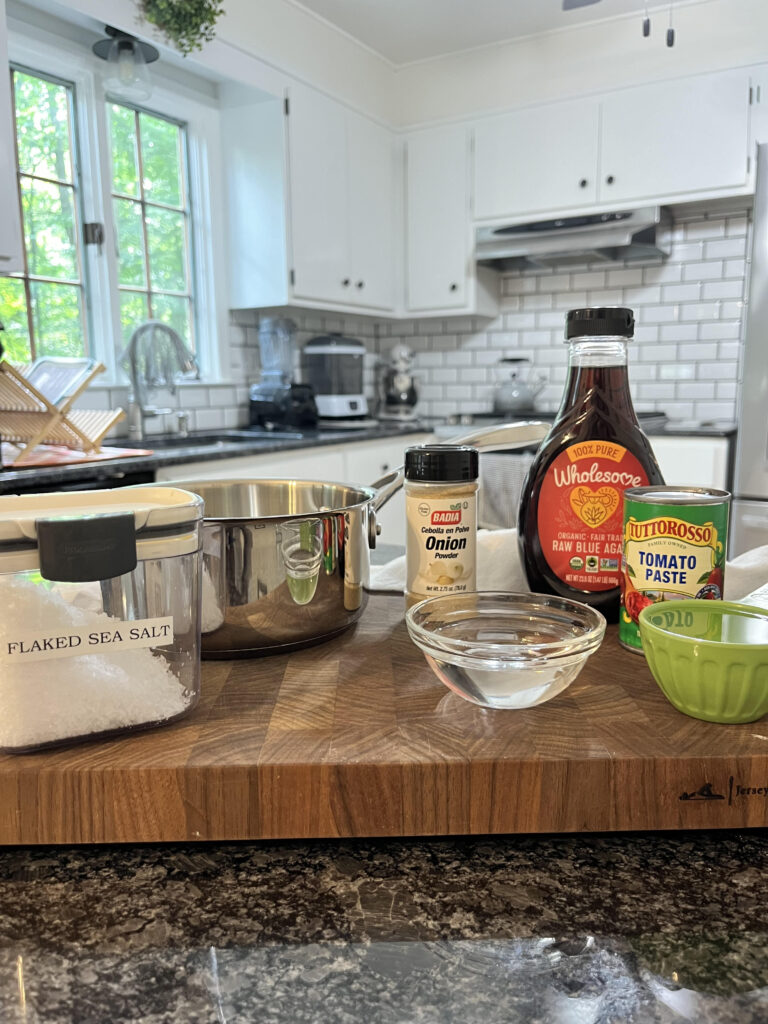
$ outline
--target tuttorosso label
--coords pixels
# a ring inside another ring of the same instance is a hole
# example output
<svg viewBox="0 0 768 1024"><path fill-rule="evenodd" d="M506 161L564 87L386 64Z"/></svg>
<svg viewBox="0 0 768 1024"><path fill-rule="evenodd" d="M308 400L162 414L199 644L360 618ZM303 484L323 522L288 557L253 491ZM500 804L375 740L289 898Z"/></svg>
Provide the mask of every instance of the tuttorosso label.
<svg viewBox="0 0 768 1024"><path fill-rule="evenodd" d="M0 664L19 664L42 660L73 657L90 654L102 654L120 652L131 649L168 646L174 641L173 616L128 621L112 620L114 624L84 627L53 631L30 631L4 637L0 651Z"/></svg>

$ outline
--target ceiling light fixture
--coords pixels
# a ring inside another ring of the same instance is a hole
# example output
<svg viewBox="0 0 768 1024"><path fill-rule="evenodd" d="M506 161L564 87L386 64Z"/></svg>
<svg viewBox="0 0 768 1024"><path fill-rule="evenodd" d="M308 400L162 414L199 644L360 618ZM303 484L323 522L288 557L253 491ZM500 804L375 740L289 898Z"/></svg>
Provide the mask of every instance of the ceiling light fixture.
<svg viewBox="0 0 768 1024"><path fill-rule="evenodd" d="M116 98L133 102L138 102L148 99L152 92L152 85L147 65L159 59L159 52L155 47L111 26L106 26L105 30L109 38L99 40L93 44L92 50L96 56L106 61L108 66L103 82L105 90Z"/></svg>

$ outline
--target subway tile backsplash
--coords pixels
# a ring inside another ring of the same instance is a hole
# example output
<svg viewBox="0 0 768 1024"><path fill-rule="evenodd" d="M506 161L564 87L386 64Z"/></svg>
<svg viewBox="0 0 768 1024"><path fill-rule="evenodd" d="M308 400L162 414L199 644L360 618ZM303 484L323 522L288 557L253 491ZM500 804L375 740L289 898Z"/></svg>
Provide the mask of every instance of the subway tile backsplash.
<svg viewBox="0 0 768 1024"><path fill-rule="evenodd" d="M666 260L643 264L589 265L575 268L509 273L499 276L500 312L495 319L459 317L395 321L294 309L270 310L269 315L288 315L297 323L296 369L302 344L316 334L338 331L362 339L368 348L364 376L365 394L375 400L376 365L395 342L406 342L414 350L420 397L419 411L427 417L492 410L496 365L504 356L526 356L547 383L536 404L543 410L558 406L566 376L567 348L563 341L565 311L580 305L629 305L636 313L636 334L630 350L632 388L637 411L664 411L672 419L735 420L736 413L750 220L747 210L720 215L698 215L675 220L670 255ZM209 430L244 425L248 417L248 385L257 379L259 367L258 330L260 311L234 311L229 332L230 385L184 385L172 396L166 392L153 396L154 405L189 411L191 428ZM126 404L125 388L90 389L85 404L94 397L106 407ZM148 434L175 430L176 413L146 421Z"/></svg>
<svg viewBox="0 0 768 1024"><path fill-rule="evenodd" d="M454 320L421 321L409 336L398 324L398 338L408 341L416 351L416 366L422 382L421 411L431 415L492 410L494 365L505 356L528 356L536 373L548 379L537 403L541 409L555 408L561 397L567 357L563 336L565 311L580 305L628 305L634 309L637 323L635 339L630 345L631 377L634 398L638 411L664 411L673 419L735 419L739 375L749 229L748 212L739 211L725 215L699 215L677 220L672 230L671 255L665 260L643 265L631 264L509 273L500 278L501 314L493 321L475 319L461 330ZM378 345L386 351L387 324L382 325Z"/></svg>

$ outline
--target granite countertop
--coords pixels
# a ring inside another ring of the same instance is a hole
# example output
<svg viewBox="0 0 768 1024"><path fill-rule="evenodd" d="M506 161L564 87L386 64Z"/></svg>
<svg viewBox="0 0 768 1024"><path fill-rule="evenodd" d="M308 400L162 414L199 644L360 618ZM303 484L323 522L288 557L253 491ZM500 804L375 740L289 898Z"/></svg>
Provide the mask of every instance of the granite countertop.
<svg viewBox="0 0 768 1024"><path fill-rule="evenodd" d="M271 436L266 432L254 433L251 440L246 429L220 431L221 438L213 443L200 443L192 433L187 444L179 444L175 437L173 447L165 447L155 439L156 448L151 455L128 456L106 461L46 467L31 467L17 470L7 469L0 473L0 494L16 493L32 486L39 490L44 486L74 485L90 481L96 484L118 478L125 483L130 483L133 474L152 474L157 468L190 463L269 454L284 451L336 445L352 442L379 440L424 432L429 429L420 423L379 422L373 425L353 430L334 430L324 429L289 438ZM154 444L150 435L142 443L150 450ZM120 438L111 442L118 448L121 443ZM208 431L204 436L211 437L216 432Z"/></svg>
<svg viewBox="0 0 768 1024"><path fill-rule="evenodd" d="M757 1024L768 1019L768 831L741 832L221 845L135 847L6 849L0 853L0 1015L5 1024L139 1022L146 1024L324 1024L610 1024L709 1024Z"/></svg>

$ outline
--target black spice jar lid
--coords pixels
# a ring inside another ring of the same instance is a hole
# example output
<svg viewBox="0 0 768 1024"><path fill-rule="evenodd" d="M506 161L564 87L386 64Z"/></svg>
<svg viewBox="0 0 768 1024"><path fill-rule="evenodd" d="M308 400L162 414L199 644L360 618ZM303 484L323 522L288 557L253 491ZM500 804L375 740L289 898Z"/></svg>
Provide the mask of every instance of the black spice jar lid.
<svg viewBox="0 0 768 1024"><path fill-rule="evenodd" d="M479 458L477 449L467 446L431 444L407 448L405 454L405 480L424 482L464 482L477 480L479 473Z"/></svg>
<svg viewBox="0 0 768 1024"><path fill-rule="evenodd" d="M618 336L628 338L632 338L634 334L634 317L632 309L625 307L588 307L569 310L566 316L566 327L565 334L566 340L581 336Z"/></svg>

